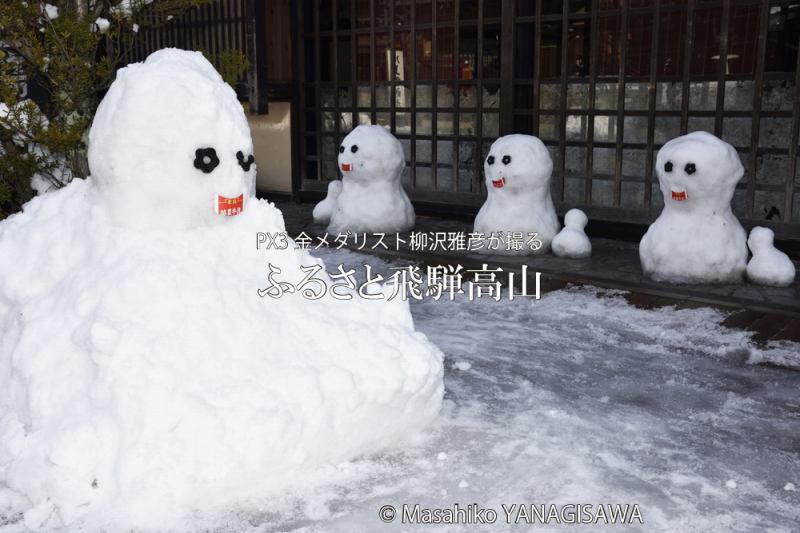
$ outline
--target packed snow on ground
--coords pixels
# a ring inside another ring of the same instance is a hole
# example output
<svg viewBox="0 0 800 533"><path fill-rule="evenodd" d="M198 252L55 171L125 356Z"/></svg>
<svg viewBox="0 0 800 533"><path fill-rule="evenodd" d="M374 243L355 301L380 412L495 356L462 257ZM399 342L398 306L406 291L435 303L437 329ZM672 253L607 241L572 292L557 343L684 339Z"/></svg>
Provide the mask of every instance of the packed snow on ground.
<svg viewBox="0 0 800 533"><path fill-rule="evenodd" d="M545 294L540 301L416 301L410 304L416 327L445 351L445 403L438 422L405 448L319 469L313 479L299 477L290 488L245 501L233 509L198 513L185 528L208 527L210 531L352 532L373 531L528 531L529 526L387 526L377 519L380 506L419 503L433 508L472 503L499 509L501 503L635 503L641 506L644 526L558 526L552 530L672 532L795 531L800 514L800 452L800 372L800 346L794 343L758 346L747 332L722 327L725 314L711 309L638 309L628 304L620 293L578 288ZM313 251L331 267L341 263L362 273L366 262L386 277L403 265L345 251ZM792 364L795 370L757 363Z"/></svg>
<svg viewBox="0 0 800 533"><path fill-rule="evenodd" d="M319 261L288 243L285 249L257 247L259 233L276 235L286 230L277 208L252 196L255 169L246 119L233 91L200 54L166 50L121 71L101 105L92 128L89 155L92 177L36 198L0 224L0 521L13 529L134 531L183 527L184 514L279 488L319 469L412 440L439 412L443 393L441 352L415 329L407 303L326 297L312 301L295 292L276 299L267 295L277 282L298 284ZM237 200L236 209L223 208L227 200Z"/></svg>

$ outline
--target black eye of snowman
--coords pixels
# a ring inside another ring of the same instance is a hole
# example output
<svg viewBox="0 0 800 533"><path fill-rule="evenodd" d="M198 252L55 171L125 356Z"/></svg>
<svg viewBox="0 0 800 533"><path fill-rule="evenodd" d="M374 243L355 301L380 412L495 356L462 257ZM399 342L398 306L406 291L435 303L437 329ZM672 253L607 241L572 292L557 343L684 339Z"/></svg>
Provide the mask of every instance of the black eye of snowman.
<svg viewBox="0 0 800 533"><path fill-rule="evenodd" d="M244 155L242 151L237 151L236 155L238 163L243 169L246 173L249 171L251 166L254 162L254 156L251 154L245 159Z"/></svg>
<svg viewBox="0 0 800 533"><path fill-rule="evenodd" d="M214 148L201 148L196 150L195 154L194 167L207 174L212 172L219 164L219 159Z"/></svg>
<svg viewBox="0 0 800 533"><path fill-rule="evenodd" d="M487 164L489 165L493 165L495 161L495 157L490 155L487 159Z"/></svg>
<svg viewBox="0 0 800 533"><path fill-rule="evenodd" d="M345 149L344 145L341 145L339 148L339 153L344 153Z"/></svg>
<svg viewBox="0 0 800 533"><path fill-rule="evenodd" d="M664 170L667 172L672 172L673 168L673 163L669 161L664 165Z"/></svg>
<svg viewBox="0 0 800 533"><path fill-rule="evenodd" d="M358 147L357 145L353 145L350 150L351 150L352 153L356 153L358 151Z"/></svg>
<svg viewBox="0 0 800 533"><path fill-rule="evenodd" d="M511 160L511 156L507 155L506 155L502 158L502 162L505 166L506 165L510 164Z"/></svg>
<svg viewBox="0 0 800 533"><path fill-rule="evenodd" d="M684 169L685 173L690 175L695 173L696 171L696 167L694 163L687 163Z"/></svg>

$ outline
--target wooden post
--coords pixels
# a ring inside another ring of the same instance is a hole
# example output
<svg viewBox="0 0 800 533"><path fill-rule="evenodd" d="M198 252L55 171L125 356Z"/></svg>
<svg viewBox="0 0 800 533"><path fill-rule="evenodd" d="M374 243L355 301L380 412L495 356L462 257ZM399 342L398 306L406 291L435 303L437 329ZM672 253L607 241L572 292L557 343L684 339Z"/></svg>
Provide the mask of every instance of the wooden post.
<svg viewBox="0 0 800 533"><path fill-rule="evenodd" d="M247 54L250 65L248 72L248 78L250 90L249 95L249 101L250 112L254 114L266 114L268 110L267 85L267 60L265 35L266 31L266 16L264 2L255 0L246 0L246 32Z"/></svg>

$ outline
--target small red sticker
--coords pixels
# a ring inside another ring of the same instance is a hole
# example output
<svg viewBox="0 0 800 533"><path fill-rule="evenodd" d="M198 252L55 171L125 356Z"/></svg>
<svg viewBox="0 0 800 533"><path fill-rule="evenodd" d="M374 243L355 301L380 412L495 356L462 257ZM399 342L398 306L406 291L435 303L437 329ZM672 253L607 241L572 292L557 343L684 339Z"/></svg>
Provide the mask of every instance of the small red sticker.
<svg viewBox="0 0 800 533"><path fill-rule="evenodd" d="M242 194L235 198L229 198L219 195L217 197L217 213L226 216L233 216L237 215L243 211L244 197Z"/></svg>
<svg viewBox="0 0 800 533"><path fill-rule="evenodd" d="M501 188L505 185L506 181L504 177L498 180L492 180L492 183L493 187L497 188Z"/></svg>
<svg viewBox="0 0 800 533"><path fill-rule="evenodd" d="M342 164L341 165L341 169L343 172L347 172L351 170L352 166L353 165L344 163Z"/></svg>
<svg viewBox="0 0 800 533"><path fill-rule="evenodd" d="M672 198L673 200L678 201L685 201L687 198L687 193L684 191L679 192L673 191L671 192Z"/></svg>

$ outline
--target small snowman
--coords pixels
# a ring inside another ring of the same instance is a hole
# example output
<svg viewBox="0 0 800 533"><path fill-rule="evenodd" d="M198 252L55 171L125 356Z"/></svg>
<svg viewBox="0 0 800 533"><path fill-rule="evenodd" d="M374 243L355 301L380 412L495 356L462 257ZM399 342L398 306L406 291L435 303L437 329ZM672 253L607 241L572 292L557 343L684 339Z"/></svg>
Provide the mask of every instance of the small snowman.
<svg viewBox="0 0 800 533"><path fill-rule="evenodd" d="M584 229L588 223L588 219L584 212L578 209L572 209L565 214L564 221L564 227L554 238L552 242L552 250L555 256L570 258L585 258L591 256L592 248L591 243L584 231Z"/></svg>
<svg viewBox="0 0 800 533"><path fill-rule="evenodd" d="M329 224L333 212L336 206L337 201L342 189L342 180L334 180L328 184L327 193L326 198L317 204L314 208L312 214L314 222L320 224Z"/></svg>
<svg viewBox="0 0 800 533"><path fill-rule="evenodd" d="M476 217L473 232L483 234L485 239L494 234L505 240L512 233L522 233L524 240L537 242L537 246L526 246L521 249L507 249L514 247L501 246L496 249L481 248L479 252L515 255L545 253L550 250L551 242L559 231L560 226L550 194L550 183L553 166L551 158L545 145L536 137L522 134L512 134L497 139L492 145L484 165L487 198Z"/></svg>
<svg viewBox="0 0 800 533"><path fill-rule="evenodd" d="M748 279L756 284L769 286L784 287L791 285L794 281L796 272L794 264L788 256L774 247L774 234L772 230L762 227L754 227L751 231L747 243L753 255L748 264L746 270Z"/></svg>
<svg viewBox="0 0 800 533"><path fill-rule="evenodd" d="M315 221L323 223L329 220L327 231L331 233L355 232L384 233L406 231L414 225L415 215L413 207L401 184L401 175L405 165L405 157L401 143L385 128L375 125L359 125L343 139L339 149L338 163L343 176L340 187L329 185L328 197L315 207Z"/></svg>
<svg viewBox="0 0 800 533"><path fill-rule="evenodd" d="M742 281L747 261L746 233L731 210L731 203L736 185L743 176L744 170L736 151L731 145L706 132L695 132L674 139L665 144L657 155L656 170L664 200L663 211L640 241L639 252L644 274L655 280L676 283L738 283Z"/></svg>

